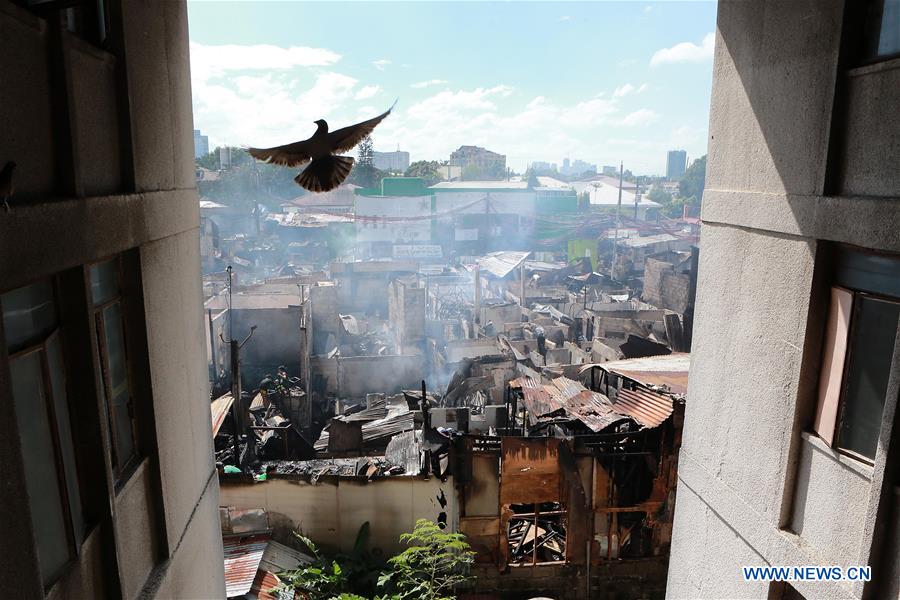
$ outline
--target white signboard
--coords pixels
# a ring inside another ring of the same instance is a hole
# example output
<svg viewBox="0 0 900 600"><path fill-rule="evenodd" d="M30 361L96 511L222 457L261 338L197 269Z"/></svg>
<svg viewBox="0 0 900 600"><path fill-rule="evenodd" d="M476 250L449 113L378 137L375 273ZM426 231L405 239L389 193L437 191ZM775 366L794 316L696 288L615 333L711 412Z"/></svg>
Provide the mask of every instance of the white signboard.
<svg viewBox="0 0 900 600"><path fill-rule="evenodd" d="M396 259L403 259L442 258L442 250L440 245L399 245L395 244L393 247L393 257Z"/></svg>
<svg viewBox="0 0 900 600"><path fill-rule="evenodd" d="M478 228L456 228L454 237L455 241L478 241Z"/></svg>

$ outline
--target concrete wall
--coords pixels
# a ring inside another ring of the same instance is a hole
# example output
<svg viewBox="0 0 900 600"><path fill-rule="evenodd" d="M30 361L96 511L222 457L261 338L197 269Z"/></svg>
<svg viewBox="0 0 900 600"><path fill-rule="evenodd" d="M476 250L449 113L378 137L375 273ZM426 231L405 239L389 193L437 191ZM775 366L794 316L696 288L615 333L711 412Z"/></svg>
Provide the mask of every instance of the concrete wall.
<svg viewBox="0 0 900 600"><path fill-rule="evenodd" d="M360 527L368 520L371 530L371 546L381 548L389 556L405 548L399 542L400 534L413 531L417 518L437 521L441 513L445 513L450 531L457 531L458 511L452 477L444 482L437 478L399 477L379 479L368 482L347 478L327 477L314 485L304 481L271 479L264 483L245 484L223 481L220 492L220 505L241 508L262 508L269 512L270 524L280 528L287 527L298 530L322 547L350 551ZM448 506L442 507L438 498L444 496Z"/></svg>
<svg viewBox="0 0 900 600"><path fill-rule="evenodd" d="M151 3L115 0L106 2L110 36L102 48L56 27L60 15L51 8L46 20L12 2L0 2L0 53L4 55L3 83L0 87L0 161L11 159L18 163L11 209L0 222L0 293L52 276L70 292L61 296L69 398L78 427L73 427L79 462L85 512L92 516L80 551L49 590L42 587L36 556L15 416L4 401L0 423L0 508L0 571L6 596L19 598L224 597L222 553L216 513L218 486L213 463L200 275L198 198L194 186L187 14L184 2ZM140 421L143 461L115 487L92 361L94 341L84 299L85 265L128 251L122 258L133 278L127 322L133 392ZM10 398L7 346L0 338L0 397Z"/></svg>
<svg viewBox="0 0 900 600"><path fill-rule="evenodd" d="M838 62L844 2L723 0L719 3L710 125L710 138L691 367L667 595L671 598L765 598L769 584L744 582L740 576L741 565L796 565L871 564L879 554L871 536L886 511L878 505L882 486L889 487L887 446L878 453L874 466L839 454L811 434L825 306L821 289L828 270L827 242L841 242L887 251L900 251L896 145L900 124L892 94L878 93L894 74L885 62L864 82L870 68L842 69ZM794 582L795 589L806 598L863 597L863 584ZM885 197L853 197L861 192Z"/></svg>
<svg viewBox="0 0 900 600"><path fill-rule="evenodd" d="M647 258L645 263L643 292L642 297L644 301L657 307L668 309L680 314L685 312L689 300L690 290L690 275L676 273L672 264L651 258Z"/></svg>
<svg viewBox="0 0 900 600"><path fill-rule="evenodd" d="M263 376L275 373L279 365L285 365L290 376L300 376L301 352L301 306L284 308L234 309L234 323L235 335L242 340L250 331L251 326L257 326L252 338L241 349L241 371L243 388L249 390L256 387Z"/></svg>

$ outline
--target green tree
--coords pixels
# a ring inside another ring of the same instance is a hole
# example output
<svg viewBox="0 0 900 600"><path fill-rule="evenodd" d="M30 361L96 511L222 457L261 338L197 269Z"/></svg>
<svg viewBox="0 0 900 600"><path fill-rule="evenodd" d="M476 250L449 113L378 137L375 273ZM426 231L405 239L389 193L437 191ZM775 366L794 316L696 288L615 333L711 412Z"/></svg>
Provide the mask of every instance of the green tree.
<svg viewBox="0 0 900 600"><path fill-rule="evenodd" d="M703 191L705 187L705 177L707 156L705 155L692 163L679 183L679 195L684 198L688 204L697 205L701 202Z"/></svg>
<svg viewBox="0 0 900 600"><path fill-rule="evenodd" d="M421 160L412 163L407 169L403 176L410 177L418 177L424 180L425 185L429 187L443 180L440 171L441 164L437 161L429 161Z"/></svg>
<svg viewBox="0 0 900 600"><path fill-rule="evenodd" d="M369 522L365 522L360 528L355 541L353 549L349 554L338 554L332 558L327 557L312 540L296 532L294 534L313 556L313 561L299 569L278 574L284 583L283 587L305 591L312 600L350 599L371 597L375 595L378 575L383 565L368 549L370 530Z"/></svg>
<svg viewBox="0 0 900 600"><path fill-rule="evenodd" d="M304 193L294 180L297 170L255 161L242 149L232 149L232 167L218 172L218 179L198 182L198 190L201 196L230 206L242 206L252 210L256 203L262 204L271 209L278 209L280 204Z"/></svg>
<svg viewBox="0 0 900 600"><path fill-rule="evenodd" d="M371 136L367 136L359 143L357 158L352 169L346 181L365 188L372 188L378 186L386 174L374 167L374 143Z"/></svg>
<svg viewBox="0 0 900 600"><path fill-rule="evenodd" d="M647 195L648 199L662 205L668 205L672 200L672 195L657 184L654 184L651 188Z"/></svg>
<svg viewBox="0 0 900 600"><path fill-rule="evenodd" d="M444 532L436 523L423 519L419 519L413 532L401 535L401 541L409 545L402 553L388 560L389 568L379 579L378 585L400 600L415 599L437 600L453 598L455 589L460 585L471 581L475 578L469 574L469 570L474 561L475 554L471 549L463 534Z"/></svg>

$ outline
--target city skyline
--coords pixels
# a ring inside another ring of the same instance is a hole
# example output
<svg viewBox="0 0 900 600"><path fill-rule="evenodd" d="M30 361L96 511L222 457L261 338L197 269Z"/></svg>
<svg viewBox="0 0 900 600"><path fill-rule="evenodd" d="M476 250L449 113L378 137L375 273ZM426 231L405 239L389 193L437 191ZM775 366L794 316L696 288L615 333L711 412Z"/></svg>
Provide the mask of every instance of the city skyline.
<svg viewBox="0 0 900 600"><path fill-rule="evenodd" d="M272 3L266 5L224 2L190 2L189 6L195 127L209 134L211 145L275 145L310 135L314 119L325 118L335 128L378 113L399 98L396 110L374 135L376 149L405 148L414 160L444 160L460 145L478 145L506 155L511 169L522 172L529 163L553 157L577 157L591 164L617 164L622 160L633 173L664 174L666 151L684 147L693 158L706 154L715 4L706 2L618 2L590 3L356 3ZM342 35L334 36L328 24L341 21ZM384 25L384 13L388 10L395 19ZM376 30L369 26L378 17L383 25ZM461 39L482 41L460 45Z"/></svg>

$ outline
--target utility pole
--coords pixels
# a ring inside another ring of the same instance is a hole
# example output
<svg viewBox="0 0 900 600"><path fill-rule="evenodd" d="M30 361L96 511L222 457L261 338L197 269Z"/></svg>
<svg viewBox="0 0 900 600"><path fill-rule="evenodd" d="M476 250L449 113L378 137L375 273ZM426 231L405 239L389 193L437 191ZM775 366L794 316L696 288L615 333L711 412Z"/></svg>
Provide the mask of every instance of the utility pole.
<svg viewBox="0 0 900 600"><path fill-rule="evenodd" d="M256 328L256 325L251 326L250 333L242 342L232 339L233 329L233 314L232 267L230 264L226 270L228 274L229 306L229 340L225 340L220 333L220 338L223 342L229 344L230 352L230 361L232 380L232 416L234 423L233 448L235 465L240 469L239 433L241 429L239 418L239 407L241 399L240 360L240 349L248 342Z"/></svg>
<svg viewBox="0 0 900 600"><path fill-rule="evenodd" d="M616 219L614 239L612 263L610 269L610 278L615 280L614 271L617 255L617 245L619 229L621 224L620 214L622 199L623 173L623 162L620 162L620 173L618 197L616 212Z"/></svg>

